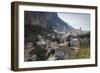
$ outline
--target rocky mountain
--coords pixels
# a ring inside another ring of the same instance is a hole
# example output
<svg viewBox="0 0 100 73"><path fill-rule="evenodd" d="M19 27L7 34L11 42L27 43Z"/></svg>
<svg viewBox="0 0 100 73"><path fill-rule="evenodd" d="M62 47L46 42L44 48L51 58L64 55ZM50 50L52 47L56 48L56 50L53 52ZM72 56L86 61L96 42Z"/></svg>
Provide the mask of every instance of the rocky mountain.
<svg viewBox="0 0 100 73"><path fill-rule="evenodd" d="M31 26L31 27L34 26L38 26L44 28L42 29L47 29L45 30L50 32L54 30L55 29L59 30L60 31L64 31L62 30L69 31L75 29L71 26L67 24L69 23L64 22L63 20L59 18L56 12L37 12L29 11L25 11L25 26ZM27 28L28 27L26 27L26 28Z"/></svg>

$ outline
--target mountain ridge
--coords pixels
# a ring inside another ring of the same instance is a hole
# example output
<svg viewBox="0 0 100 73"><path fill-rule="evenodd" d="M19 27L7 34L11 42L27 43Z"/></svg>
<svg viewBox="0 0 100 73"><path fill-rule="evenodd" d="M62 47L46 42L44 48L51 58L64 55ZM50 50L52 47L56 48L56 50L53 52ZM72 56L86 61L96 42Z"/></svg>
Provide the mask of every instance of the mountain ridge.
<svg viewBox="0 0 100 73"><path fill-rule="evenodd" d="M28 25L40 26L46 28L49 32L50 30L53 31L55 29L62 31L64 30L67 31L74 30L74 28L72 26L68 25L68 23L59 18L56 12L37 12L29 11L25 11L25 23L24 21L25 25L29 24Z"/></svg>

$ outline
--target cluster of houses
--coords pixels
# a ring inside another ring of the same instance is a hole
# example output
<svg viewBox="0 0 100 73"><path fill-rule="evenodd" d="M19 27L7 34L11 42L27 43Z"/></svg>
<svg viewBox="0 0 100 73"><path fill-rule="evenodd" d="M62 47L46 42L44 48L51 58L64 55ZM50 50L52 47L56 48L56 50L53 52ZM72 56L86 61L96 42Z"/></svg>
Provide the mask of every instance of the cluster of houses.
<svg viewBox="0 0 100 73"><path fill-rule="evenodd" d="M69 32L69 33L62 32L60 31L54 30L54 31L56 34L57 35L53 34L48 34L46 35L52 39L56 39L57 40L53 40L53 41L49 39L45 38L44 38L40 35L36 36L38 37L38 42L36 42L36 44L45 50L46 50L45 54L46 58L45 60L63 60L70 59L70 56L73 51L77 51L78 50L80 46L80 41L78 37L77 39L77 35ZM35 49L38 49L34 47L32 42L27 42L25 46L25 61L37 61L37 56L35 52L34 54ZM30 52L34 52L31 54L30 56ZM58 41L59 39L59 43Z"/></svg>

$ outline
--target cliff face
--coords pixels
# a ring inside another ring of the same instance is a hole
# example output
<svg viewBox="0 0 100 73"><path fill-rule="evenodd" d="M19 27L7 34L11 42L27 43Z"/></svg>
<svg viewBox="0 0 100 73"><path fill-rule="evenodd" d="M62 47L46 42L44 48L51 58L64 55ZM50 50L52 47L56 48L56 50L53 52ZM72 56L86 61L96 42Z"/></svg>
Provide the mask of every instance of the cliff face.
<svg viewBox="0 0 100 73"><path fill-rule="evenodd" d="M52 32L53 29L57 29L61 30L61 31L65 29L67 31L75 29L69 25L67 25L69 24L65 22L58 17L57 13L53 12L37 12L25 11L25 25L29 25L40 26L47 29L48 31L51 30Z"/></svg>
<svg viewBox="0 0 100 73"><path fill-rule="evenodd" d="M24 24L25 30L24 29L25 34L24 32L25 36L25 41L29 40L28 41L30 40L35 41L37 40L37 35L41 35L45 37L46 38L45 36L48 34L53 34L51 33L55 34L54 30L60 31L61 32L65 31L66 32L73 30L74 28L69 25L67 25L69 24L65 22L58 17L57 13L53 12L37 12L29 11L25 11L24 14L25 18L24 19L25 26Z"/></svg>
<svg viewBox="0 0 100 73"><path fill-rule="evenodd" d="M47 26L48 21L52 18L51 17L50 13L37 12L33 12L27 11L25 13L25 25L32 25L37 26L41 26L46 28Z"/></svg>

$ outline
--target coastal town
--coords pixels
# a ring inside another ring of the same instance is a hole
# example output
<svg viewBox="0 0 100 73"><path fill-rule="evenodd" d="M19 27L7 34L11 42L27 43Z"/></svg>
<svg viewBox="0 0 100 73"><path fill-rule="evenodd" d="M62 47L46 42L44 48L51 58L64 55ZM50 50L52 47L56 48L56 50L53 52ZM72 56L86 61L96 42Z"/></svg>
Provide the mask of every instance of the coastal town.
<svg viewBox="0 0 100 73"><path fill-rule="evenodd" d="M25 57L25 61L26 61L30 60L28 61L44 60L63 60L70 59L70 57L73 52L74 51L78 51L80 46L80 40L77 36L77 33L76 35L74 31L74 33L72 32L67 33L63 31L63 32L55 30L54 29L55 34L51 33L53 34L49 34L45 35L48 37L44 38L44 37L40 35L36 36L38 37L38 41L36 42L36 46L35 46L33 46L33 42L30 41L26 43L25 50L25 52L28 54L24 55L27 57ZM41 50L43 54L41 54L38 56L43 55L40 57L43 57L43 59L39 59L36 57L38 57L36 53L36 49L37 49L36 47L37 45L37 47L43 49ZM76 32L78 33L81 31ZM30 52L32 53L29 53Z"/></svg>

